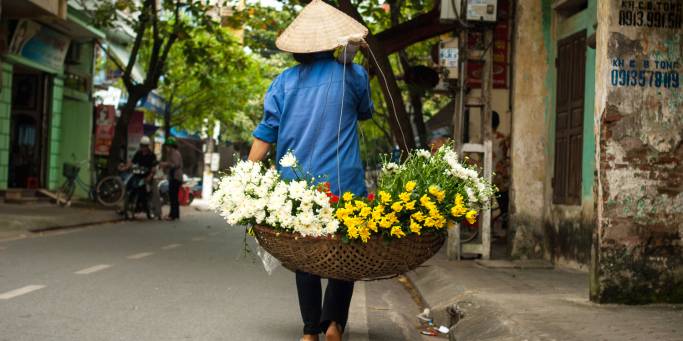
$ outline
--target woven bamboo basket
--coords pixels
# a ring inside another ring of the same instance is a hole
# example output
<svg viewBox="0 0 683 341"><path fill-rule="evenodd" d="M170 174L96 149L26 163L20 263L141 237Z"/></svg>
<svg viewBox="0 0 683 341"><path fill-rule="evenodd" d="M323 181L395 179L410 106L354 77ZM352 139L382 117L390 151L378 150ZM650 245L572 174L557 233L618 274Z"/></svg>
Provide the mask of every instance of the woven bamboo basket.
<svg viewBox="0 0 683 341"><path fill-rule="evenodd" d="M338 236L311 238L313 237L301 237L299 234L275 231L268 227L256 225L253 229L260 246L282 262L283 266L292 271L298 270L314 274L326 278L331 278L350 281L382 279L407 272L416 268L434 255L443 245L445 238L443 234L424 233L420 236L411 235L387 242L379 239L370 239L367 244L359 243L343 243Z"/></svg>

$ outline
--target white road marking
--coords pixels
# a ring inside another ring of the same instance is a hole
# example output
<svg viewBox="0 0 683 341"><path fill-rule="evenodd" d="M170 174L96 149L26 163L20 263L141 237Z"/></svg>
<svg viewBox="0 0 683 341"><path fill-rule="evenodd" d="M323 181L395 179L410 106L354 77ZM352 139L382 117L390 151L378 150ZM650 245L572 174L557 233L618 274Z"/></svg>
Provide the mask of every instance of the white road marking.
<svg viewBox="0 0 683 341"><path fill-rule="evenodd" d="M352 314L350 314L347 328L349 332L344 334L347 336L354 335L353 340L362 341L369 341L366 293L365 282L359 281L354 284L354 292L352 297L351 306Z"/></svg>
<svg viewBox="0 0 683 341"><path fill-rule="evenodd" d="M144 253L140 253L128 256L128 257L126 258L135 260L143 258L155 254L152 252L142 252Z"/></svg>
<svg viewBox="0 0 683 341"><path fill-rule="evenodd" d="M10 299L41 289L47 287L44 285L30 285L10 291L0 294L0 300L6 300Z"/></svg>
<svg viewBox="0 0 683 341"><path fill-rule="evenodd" d="M168 244L170 245L163 246L162 249L164 250L168 250L176 248L182 245L180 244Z"/></svg>
<svg viewBox="0 0 683 341"><path fill-rule="evenodd" d="M192 238L192 241L200 241L205 240L205 237L196 237Z"/></svg>
<svg viewBox="0 0 683 341"><path fill-rule="evenodd" d="M103 264L99 264L101 265L96 265L91 267L80 270L75 272L75 274L89 274L103 270L111 267L113 265Z"/></svg>

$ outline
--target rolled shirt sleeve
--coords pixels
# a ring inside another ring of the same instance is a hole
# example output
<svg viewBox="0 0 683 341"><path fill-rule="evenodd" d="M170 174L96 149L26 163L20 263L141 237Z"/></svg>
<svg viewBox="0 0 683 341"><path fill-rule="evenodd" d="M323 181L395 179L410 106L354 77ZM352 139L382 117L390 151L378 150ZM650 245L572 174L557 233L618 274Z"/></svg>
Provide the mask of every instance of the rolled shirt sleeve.
<svg viewBox="0 0 683 341"><path fill-rule="evenodd" d="M283 105L284 89L282 83L281 76L278 76L272 83L265 96L264 103L264 115L262 120L252 134L256 138L269 143L273 143L277 142L278 133Z"/></svg>
<svg viewBox="0 0 683 341"><path fill-rule="evenodd" d="M372 100L370 91L369 78L367 73L365 69L360 65L354 64L355 71L358 75L357 80L355 83L356 91L359 100L357 109L358 115L358 120L366 120L371 118L374 110L374 105Z"/></svg>

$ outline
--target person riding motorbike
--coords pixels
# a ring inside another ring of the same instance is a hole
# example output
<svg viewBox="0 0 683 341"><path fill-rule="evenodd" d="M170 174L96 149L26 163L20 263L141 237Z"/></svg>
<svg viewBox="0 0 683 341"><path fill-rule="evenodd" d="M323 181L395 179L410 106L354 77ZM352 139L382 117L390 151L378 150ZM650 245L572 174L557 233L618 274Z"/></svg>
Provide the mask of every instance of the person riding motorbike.
<svg viewBox="0 0 683 341"><path fill-rule="evenodd" d="M140 202L145 203L148 210L150 207L149 203L150 195L150 191L153 186L153 176L155 172L155 169L158 163L156 156L150 147L151 140L148 136L143 136L140 141L138 151L134 154L133 158L126 163L120 164L118 168L122 172L131 170L134 166L142 168L146 172L141 175L145 178L145 182L147 185L145 190L141 192L143 198L140 198ZM131 188L126 188L127 196ZM129 182L129 187L132 182Z"/></svg>

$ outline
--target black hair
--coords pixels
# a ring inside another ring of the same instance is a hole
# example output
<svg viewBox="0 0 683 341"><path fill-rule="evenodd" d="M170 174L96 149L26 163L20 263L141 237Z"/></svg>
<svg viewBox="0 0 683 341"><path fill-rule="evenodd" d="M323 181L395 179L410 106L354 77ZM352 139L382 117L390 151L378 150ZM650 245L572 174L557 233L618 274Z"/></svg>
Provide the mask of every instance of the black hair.
<svg viewBox="0 0 683 341"><path fill-rule="evenodd" d="M315 59L315 53L295 53L294 52L293 57L298 63L303 64L308 64L312 63Z"/></svg>
<svg viewBox="0 0 683 341"><path fill-rule="evenodd" d="M500 123L500 118L499 114L495 111L492 111L492 127L494 130L497 129Z"/></svg>
<svg viewBox="0 0 683 341"><path fill-rule="evenodd" d="M324 54L322 55L327 54L331 57L333 56L333 52L331 51L323 51L325 52L303 53L293 53L293 58L298 62L301 64L309 64L315 61L319 55Z"/></svg>

